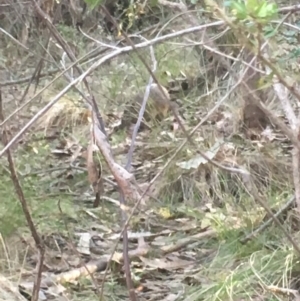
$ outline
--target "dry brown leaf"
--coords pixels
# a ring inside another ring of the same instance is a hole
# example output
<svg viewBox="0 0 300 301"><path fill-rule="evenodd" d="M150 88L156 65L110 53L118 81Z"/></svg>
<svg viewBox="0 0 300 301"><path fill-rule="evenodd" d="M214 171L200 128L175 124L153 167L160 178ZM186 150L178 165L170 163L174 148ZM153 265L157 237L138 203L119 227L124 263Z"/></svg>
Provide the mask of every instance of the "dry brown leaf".
<svg viewBox="0 0 300 301"><path fill-rule="evenodd" d="M95 200L93 206L94 207L98 207L100 203L100 195L103 189L103 182L101 176L101 166L99 166L99 171L94 161L93 153L93 149L94 147L92 141L91 141L88 146L87 151L87 161L88 179L93 188L95 195Z"/></svg>
<svg viewBox="0 0 300 301"><path fill-rule="evenodd" d="M98 174L99 174L96 166L94 162L93 153L93 146L92 142L90 142L87 149L87 163L88 177L89 183L93 186L94 192L96 192L98 179Z"/></svg>

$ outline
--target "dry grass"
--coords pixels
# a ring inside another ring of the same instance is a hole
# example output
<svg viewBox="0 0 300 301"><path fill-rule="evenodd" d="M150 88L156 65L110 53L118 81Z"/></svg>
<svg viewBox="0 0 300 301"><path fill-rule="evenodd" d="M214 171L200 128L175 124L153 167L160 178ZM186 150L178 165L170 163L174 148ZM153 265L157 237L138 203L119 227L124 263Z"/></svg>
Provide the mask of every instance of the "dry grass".
<svg viewBox="0 0 300 301"><path fill-rule="evenodd" d="M265 220L266 214L248 194L240 177L216 168L209 164L201 164L199 168L187 170L177 164L196 158L195 146L186 145L175 160L165 171L159 183L162 187L157 200L149 204L145 214L138 212L130 226L137 231L161 231L168 227L179 229L185 219L185 224L195 224L195 232L207 227L217 230L217 237L195 243L175 255L195 259L198 268L190 270L166 272L141 266L134 260L132 269L135 283L144 285L146 289L140 296L158 294L161 290L160 301L169 294L180 294L182 300L190 301L203 300L288 300L288 296L279 296L267 288L272 286L297 288L296 278L299 264L290 246L278 228L273 224L245 245L239 241ZM67 267L55 257L62 251L72 263L79 256L70 245L78 242L78 233L95 231L99 236L103 235L103 253L110 253L112 244L108 237L112 233L120 231L119 209L105 202L99 210L91 208L91 192L86 173L79 169L69 169L68 158L51 156L51 151L57 148L61 141L69 141L71 134L83 148L87 142L87 129L88 117L85 109L73 93L63 99L42 119L32 135L41 136L51 128L60 133L54 141L32 141L28 135L25 145L19 146L15 153L17 165L25 195L38 230L47 243L46 258L48 266L59 269ZM215 158L222 164L233 162L248 169L252 174L261 194L265 196L270 206L276 210L283 205L287 196L292 194L291 161L289 154L278 141L268 142L261 139L249 140L242 131L240 109L242 105L240 98L235 95L205 124L195 134L193 138L200 150L206 151L222 140L222 146ZM1 233L0 272L4 275L21 277L24 270L32 272L36 262L34 247L18 202L12 187L4 158L1 158L1 184L0 225ZM135 54L118 58L97 72L89 80L101 111L108 115L112 112L117 116L123 109L127 100L148 81L148 75ZM172 118L168 118L160 127L153 127L152 131L139 135L134 160L136 164L136 178L141 183L149 181L170 157L184 138L180 130L172 132ZM203 71L201 77L205 84L200 89L194 85L188 90L179 94L187 127L192 128L226 92L230 83ZM192 76L200 69L204 71L209 62L200 63L196 54L189 48L176 49L167 44L156 46L156 57L159 64L158 77L165 85L172 77L177 78L182 73ZM111 273L105 285L105 294L108 299L123 300L127 297L123 274L118 270ZM98 300L90 279L80 279L78 283L67 285L67 294L70 300ZM283 223L297 241L299 229L292 229L293 213L289 212ZM47 90L40 103L33 103L31 107L37 109L49 101L56 92ZM168 237L164 237L164 242L175 241L190 234L177 231ZM124 135L110 139L114 147L126 145ZM117 193L105 185L105 195L117 199ZM226 124L226 131L222 132L218 126L218 115ZM168 209L168 217L156 213L162 209ZM86 163L79 157L76 163L80 168ZM124 154L115 157L120 163L126 158ZM100 287L102 274L97 274L96 279ZM64 85L64 81L56 83L55 90ZM104 163L103 176L110 174ZM6 104L6 115L13 108ZM108 117L107 126L112 127ZM203 97L209 90L213 92ZM232 43L230 38L224 42ZM19 243L21 236L24 244Z"/></svg>

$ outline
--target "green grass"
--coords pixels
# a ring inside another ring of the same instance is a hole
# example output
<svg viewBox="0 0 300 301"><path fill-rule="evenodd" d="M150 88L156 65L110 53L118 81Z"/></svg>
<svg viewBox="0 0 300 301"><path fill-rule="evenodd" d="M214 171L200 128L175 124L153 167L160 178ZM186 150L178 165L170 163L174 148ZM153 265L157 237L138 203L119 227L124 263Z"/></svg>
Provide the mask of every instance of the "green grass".
<svg viewBox="0 0 300 301"><path fill-rule="evenodd" d="M216 231L216 236L202 239L173 254L179 258L193 258L197 266L190 270L167 271L145 267L138 258L132 261L132 272L135 284L145 286L144 294L155 295L167 288L166 295L158 297L159 301L171 293L181 295L181 301L195 301L288 300L288 296L273 293L266 287L271 285L289 289L298 275L299 265L296 255L280 229L274 223L243 245L240 240L263 222L266 213L248 194L240 177L222 171L208 164L193 170L181 170L176 163L188 160L196 154L196 148L203 150L214 144L217 136L213 124L208 123L198 130L195 137L196 145L187 145L164 172L158 183L163 186L157 200L150 200L148 206L135 214L130 226L131 231L159 233L167 228L176 229L170 235L159 237L158 243L167 245L199 232L208 226ZM66 241L60 251L72 262L80 257L68 244L76 245L78 238L77 233L92 232L99 235L102 254L110 254L114 243L109 237L122 229L119 208L106 202L96 209L91 208L92 201L87 201L89 188L86 172L72 171L72 177L68 179L63 171L48 172L50 168L67 166L66 158L54 158L50 152L57 146L56 142L40 142L20 147L14 153L15 161L23 191L35 224L40 235L56 242L56 235ZM228 157L251 170L261 193L272 208L279 208L292 192L292 185L285 158L277 154L278 145L261 148L246 139L238 132L236 136L228 138L235 148L234 154L229 153ZM0 187L0 232L3 242L0 246L0 272L18 277L21 273L20 266L32 272L34 266L30 260L36 250L29 243L16 247L11 240L20 236L29 241L30 235L19 201L15 193L9 174L6 159L2 157L0 167L1 180ZM137 90L148 82L149 74L134 52L99 68L92 76L91 86L101 111L105 113L120 111ZM134 160L147 167L135 175L140 184L150 180L168 160L184 138L180 130L173 134L169 127L173 122L169 120L158 127L154 126L150 133L138 135L140 143L134 154ZM181 48L166 43L155 47L155 53L158 64L156 75L163 84L182 75L181 72L191 77L197 76L202 64L191 48ZM199 75L206 82L201 91L194 86L188 95L179 94L188 126L193 127L224 92L221 88L204 99L200 98L208 87L217 85L203 69ZM123 272L119 264L115 264L105 283L104 294L107 300L123 300L128 298ZM82 278L76 283L66 285L70 300L99 300L90 278ZM86 146L88 135L87 127L78 126L72 129L72 133L82 146ZM123 131L109 140L113 146L124 143L126 135ZM52 267L57 248L46 247L46 258ZM293 230L288 218L283 224L298 242L299 229ZM105 186L104 195L118 199L117 191ZM75 38L75 33L64 28L59 28L69 41ZM148 49L139 51L151 66L151 61ZM169 209L170 217L165 218L157 212L162 208ZM102 286L102 273L95 273L97 286ZM107 177L110 173L102 158L103 175ZM236 110L239 105L234 98L228 109ZM64 86L64 81L59 81L53 86L58 89ZM119 155L115 161L124 163L125 155ZM182 226L192 226L188 233L181 231ZM136 248L136 242L130 242L130 248ZM85 50L80 41L80 54ZM167 143L169 147L160 147L162 143ZM94 260L100 256L94 254Z"/></svg>
<svg viewBox="0 0 300 301"><path fill-rule="evenodd" d="M215 250L214 255L208 258L208 262L201 264L201 269L194 277L200 279L200 283L188 289L185 300L240 300L244 298L247 300L256 300L259 295L264 300L277 300L275 296L266 290L266 286L274 285L280 287L285 287L290 285L290 278L293 267L294 256L293 252L282 239L282 235L276 237L276 248L270 249L266 248L266 244L272 240L273 233L268 230L258 237L244 245L239 242L236 231L224 230L227 233L222 232L216 245L210 245L211 249ZM279 299L283 301L288 299Z"/></svg>
<svg viewBox="0 0 300 301"><path fill-rule="evenodd" d="M272 225L245 245L239 241L262 221L259 217L257 204L240 189L238 202L229 192L221 192L221 188L230 186L230 179L220 172L217 176L224 184L213 187L223 197L224 207L220 208L215 207L213 202L207 205L204 201L204 195L199 187L186 178L185 186L181 183L176 189L169 185L177 178L180 171L174 165L163 175L166 186L165 193L160 196L161 203L153 203L152 208L167 207L178 212L190 221L200 226L210 226L217 231L217 237L201 241L191 251L195 260L199 263L196 271L188 271L186 275L179 273L184 287L183 300L255 300L260 296L265 300L277 300L274 294L265 288L269 285L274 285L280 287L289 287L292 279L291 274L299 264L294 265L295 259L294 253L281 232L276 226ZM63 176L58 178L48 173L35 174L30 172L24 177L20 176L22 187L35 224L40 234L47 236L57 233L76 241L76 232L80 229L88 231L95 222L86 211L89 207L86 202L81 203L74 200L74 195L60 190L54 183L64 182L64 187L69 187L70 191L80 195L88 186L86 174L75 173L73 178L66 181ZM26 237L30 237L19 202L16 196L7 170L2 167L1 195L2 199L0 223L1 234L6 240L17 232L22 234ZM60 159L52 158L49 154L49 148L44 144L34 145L38 151L38 155L34 156L30 153L21 150L16 153L16 165L20 173L24 173L29 165L33 171L37 169L47 170L49 162L57 166ZM98 217L97 223L109 229L118 229L119 218L118 209L105 204L104 209L90 211ZM67 286L72 300L97 300L97 295L93 293L92 284L88 279L81 279L76 286L71 285ZM118 277L109 279L105 286L105 297L119 300L127 296L124 283ZM270 186L268 201L269 205L283 203L284 199L280 193ZM152 271L135 272L136 267L133 266L133 271L141 280L156 277L171 277L158 272L151 276ZM159 216L159 223L166 225L173 225L174 221L167 221ZM134 228L138 231L144 229L138 218ZM170 240L174 241L183 238L182 233L178 232ZM178 194L191 197L179 204ZM205 205L212 206L213 210L209 213L202 212ZM0 262L7 261L5 253L0 252ZM21 257L26 255L21 252L19 258L21 262L27 259ZM166 238L166 244L171 242ZM172 278L176 279L176 272ZM62 212L58 207L59 202Z"/></svg>

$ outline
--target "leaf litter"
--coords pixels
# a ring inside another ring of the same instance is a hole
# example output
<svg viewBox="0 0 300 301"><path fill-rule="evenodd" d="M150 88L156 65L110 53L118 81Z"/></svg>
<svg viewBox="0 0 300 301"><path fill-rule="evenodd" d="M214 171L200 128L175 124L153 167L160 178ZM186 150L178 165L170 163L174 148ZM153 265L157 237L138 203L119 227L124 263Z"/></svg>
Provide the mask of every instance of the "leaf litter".
<svg viewBox="0 0 300 301"><path fill-rule="evenodd" d="M136 290L144 296L150 295L152 300L175 300L181 296L184 290L182 282L193 276L193 272L197 269L199 262L208 255L205 249L200 253L189 249L189 245L196 247L203 244L203 239L212 239L217 234L211 227L216 216L214 207L208 210L212 213L203 212L204 218L202 223L195 222L190 218L176 218L176 213L171 212L169 207L159 207L155 210L145 207L137 221L131 221L130 228L141 230L136 232L130 230L128 234L130 245L129 255L132 260L132 272L138 280L139 285ZM50 233L48 238L53 237L54 244L47 246L45 263L49 269L43 275L40 300L46 300L53 297L64 296L68 298L68 289L64 288L67 283L75 283L96 274L101 280L101 273L106 267L111 248L120 235L120 229L115 223L112 227L112 220L103 219L103 207L92 209L84 208L80 210L101 224L95 226L89 220L85 220L83 224L74 224L74 236L71 240L77 242L75 248L68 246L68 237L62 243L57 240L54 233ZM76 141L66 138L59 147L51 152L56 156L51 161L51 168L57 159L57 167L64 163L68 166L72 161L72 166L86 168L88 172L88 181L92 187L99 180L92 154L92 145L88 146L84 155L84 148ZM145 157L152 155L157 158L160 147L165 150L165 146L146 143L137 142L137 154L141 153ZM176 164L179 168L187 170L192 168L196 170L208 162L196 157ZM219 158L226 149L218 141L207 153L212 160L219 152ZM145 177L144 170L156 169L160 162L158 159L156 163L149 161L141 167L139 180ZM113 261L117 264L121 264L123 259L120 245L113 257ZM28 281L20 283L21 291L28 291L32 290L33 282ZM69 175L65 172L55 176L65 181L72 191ZM116 206L105 210L105 215L115 210ZM150 227L155 228L155 232L144 230ZM234 226L238 228L237 220L233 220ZM89 191L90 196L95 192L95 188ZM113 205L119 205L118 201L114 200ZM230 161L230 157L226 155L226 160ZM148 278L154 272L154 281L152 276ZM150 151L149 155L144 153ZM141 162L145 162L142 157ZM139 172L139 167L135 170ZM55 190L55 185L51 188ZM102 206L107 206L107 202Z"/></svg>
<svg viewBox="0 0 300 301"><path fill-rule="evenodd" d="M159 207L156 211L148 209L142 214L145 216L143 224L132 222L131 226L140 228L149 224L158 228L165 225L166 229L152 233L148 231L136 232L129 231L130 250L129 255L132 260L132 272L138 276L140 285L140 293L151 295L153 300L163 299L168 300L180 296L184 290L180 284L197 268L200 259L199 254L184 249L191 244L195 247L195 243L202 244L201 236L209 238L214 237L216 231L210 230L211 223L209 218L199 227L199 223L191 223L191 219L176 219L168 208ZM77 241L76 251L72 247L64 250L64 261L68 262L67 266L59 264L56 268L54 262L46 264L52 271L56 270L55 274L49 273L44 273L43 285L47 287L48 296L59 296L68 295L67 291L60 285L68 283L76 283L92 274L99 273L106 268L109 253L112 245L110 241L116 242L120 234L116 233L111 235L112 231L118 231L117 227L111 227L111 222L101 219L102 227L94 227L91 223L89 232L81 232L75 231L73 240ZM70 161L74 164L79 160L91 160L91 156L80 156L77 150L82 150L81 146L74 148L74 142L66 140L64 149L66 156L56 158L60 161ZM98 214L102 214L96 209L81 209L89 215L99 222ZM118 251L113 255L113 261L119 265L122 261L122 253ZM81 260L74 261L70 258L75 257L88 258L88 262L83 266ZM21 285L23 289L30 289L34 283L26 281ZM90 185L97 181L96 171L90 175ZM54 259L53 246L48 248L46 255ZM147 279L147 274L154 272L158 280ZM219 143L213 152L212 159L220 149ZM47 300L42 288L40 300ZM89 228L90 221L85 225L81 225L82 230ZM189 233L187 238L180 238L184 232ZM199 162L195 166L196 170L204 162ZM147 169L156 167L149 162ZM159 279L163 279L166 285L162 285ZM141 239L148 241L141 244ZM78 154L74 156L73 150ZM156 150L155 145L151 149ZM166 225L167 220L170 224ZM207 231L208 235L204 236ZM60 176L68 176L61 174Z"/></svg>
<svg viewBox="0 0 300 301"><path fill-rule="evenodd" d="M101 203L93 208L91 201L99 190L96 186L100 178L99 167L93 154L93 146L85 146L81 141L56 135L55 141L59 147L55 147L49 142L52 156L46 160L39 145L33 147L34 153L40 156L39 160L41 175L48 184L50 179L55 179L49 190L61 198L64 189L74 196L78 196L77 204L72 203L76 217L73 221L67 211L64 217L64 209L57 215L62 222L59 226L59 232L48 229L43 238L46 244L46 254L40 299L63 298L69 299L70 295L76 291L76 286L87 291L95 289L90 283L90 275L96 276L96 282L101 283L104 270L113 246L120 235L119 217L118 212L120 205L115 191L101 199ZM138 211L129 225L129 254L132 261L132 271L136 284L136 291L147 300L164 300L169 301L181 299L185 289L182 283L194 282L207 287L213 283L213 275L209 275L207 269L210 265L203 266L209 262L213 265L217 250L211 247L225 220L227 226L226 231L233 229L243 231L246 222L238 213L234 204L225 204L229 216L225 215L222 211L212 200L213 191L205 190L198 199L204 198L204 194L209 194L211 202L194 204L193 195L183 197L186 207L179 205L162 206L153 200ZM136 144L135 161L133 165L139 182L146 185L167 157L166 153L174 151L174 143L183 139L177 132L177 125L173 123L173 128L169 131L165 129L155 136L155 143L149 143L151 133L147 132L141 134ZM234 166L244 164L247 153L250 158L257 149L265 150L269 142L277 142L275 130L266 129L262 132L256 131L247 133L249 137L256 137L250 141L243 138L243 146L239 147L235 144L220 142L218 132L210 147L206 147L206 155L211 159ZM172 166L173 172L181 175L176 179L161 180L154 195L160 202L164 196L164 188L168 186L168 181L182 180L185 172L190 177L189 181L201 182L200 175L205 170L204 178L209 180L214 174L206 160L194 155L192 150L185 149L180 160ZM59 128L69 125L71 119L77 124L89 126L89 117L84 108L80 108L64 98L61 103L50 112L41 128L56 132L55 128ZM113 257L109 280L121 290L113 293L124 300L124 285L124 272L122 268L122 248L120 243ZM216 121L216 129L227 137L234 127L229 122L232 116L230 112L221 112ZM36 261L33 242L28 239L23 240L29 251L25 259L26 270L33 271ZM113 151L118 150L117 160L123 160L131 140L127 136L122 142L114 144ZM247 218L251 220L250 227L260 223L264 215L257 214L260 210L251 208L252 203L247 209ZM23 291L31 290L33 275L22 273L25 279L19 284ZM17 284L8 282L8 278L4 277L1 281L1 287L5 286L7 291L13 291L12 287L16 288ZM196 139L199 144L207 141L205 133L210 127L205 127ZM265 164L271 167L267 160L262 164L254 160L250 163L260 168ZM103 184L105 191L110 191L112 184L107 182ZM46 171L52 168L61 168L61 171ZM269 285L269 291L281 291ZM42 213L50 219L51 211ZM36 171L28 170L28 177ZM58 207L56 198L52 207ZM24 300L17 295L13 299ZM116 114L112 114L113 118L120 118ZM110 292L106 290L106 296L110 297ZM221 250L222 238L218 243ZM86 137L89 130L84 129Z"/></svg>

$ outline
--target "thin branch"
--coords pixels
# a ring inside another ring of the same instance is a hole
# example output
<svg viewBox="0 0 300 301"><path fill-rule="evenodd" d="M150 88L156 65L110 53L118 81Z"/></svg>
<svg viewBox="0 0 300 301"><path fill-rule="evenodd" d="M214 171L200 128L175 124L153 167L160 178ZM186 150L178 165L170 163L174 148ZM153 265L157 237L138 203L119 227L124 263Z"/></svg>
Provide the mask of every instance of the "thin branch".
<svg viewBox="0 0 300 301"><path fill-rule="evenodd" d="M122 33L125 38L125 39L129 45L133 48L140 60L143 64L151 76L153 80L157 85L159 89L163 96L164 96L167 100L168 96L155 75L152 71L148 64L146 62L143 56L138 52L136 47L132 41L124 30L122 30ZM178 123L185 136L188 137L188 133L186 130L184 125L179 117L178 112L176 108L172 106L169 107L172 111L177 123ZM116 21L110 14L106 7L103 4L101 7L107 16L112 22L117 29L118 25ZM192 144L194 142L190 141L191 145Z"/></svg>
<svg viewBox="0 0 300 301"><path fill-rule="evenodd" d="M292 130L297 138L299 134L299 120L298 120L291 104L288 98L288 87L284 86L284 84L280 83L276 83L272 85L279 100L287 118L290 124ZM300 160L300 155L299 150L295 145L292 152L293 180L294 180L295 194L298 212L300 212L300 168L299 164Z"/></svg>
<svg viewBox="0 0 300 301"><path fill-rule="evenodd" d="M266 229L273 221L273 218L270 218L255 230L251 233L239 241L241 241L241 243L245 243L252 239L254 237L259 233ZM283 207L274 214L274 216L278 218L278 217L289 209L290 209L293 204L295 201L295 197L293 194L293 196L289 198L289 199Z"/></svg>
<svg viewBox="0 0 300 301"><path fill-rule="evenodd" d="M269 216L281 230L288 240L292 245L299 255L300 255L300 248L296 242L294 240L290 234L284 227L279 220L276 214L275 216L264 198L260 195L256 186L253 180L252 179L251 175L248 171L248 175L242 174L242 178L250 196L254 198L255 202L259 203L265 210Z"/></svg>
<svg viewBox="0 0 300 301"><path fill-rule="evenodd" d="M296 12L300 10L300 5L298 4L296 5L290 6L281 8L280 7L279 12L283 13L287 13L291 12L292 13Z"/></svg>
<svg viewBox="0 0 300 301"><path fill-rule="evenodd" d="M41 282L42 271L44 256L45 251L43 242L40 237L36 229L31 216L21 185L19 181L11 151L8 148L7 152L7 156L11 178L15 189L16 194L21 204L24 215L38 251L38 260L36 268L37 272L35 278L31 301L38 301L39 297L39 293ZM2 98L2 94L0 89L0 120L4 119ZM6 129L3 128L2 141L5 146L8 142Z"/></svg>
<svg viewBox="0 0 300 301"><path fill-rule="evenodd" d="M36 1L37 0L33 0L34 4L34 6L37 12L46 23L46 25L51 33L68 56L71 61L76 63L73 67L79 72L77 73L82 74L83 72L82 68L79 66L78 61L75 56L68 44L66 43L56 28L52 23L49 16L41 9ZM100 113L99 109L92 92L86 79L86 77L83 77L82 80L90 96L90 100L88 104L89 104L92 110L96 113L95 115L100 126L101 131L106 135L106 133L103 119Z"/></svg>
<svg viewBox="0 0 300 301"><path fill-rule="evenodd" d="M125 168L128 170L128 169L131 165L132 158L134 150L134 146L138 131L143 118L150 92L151 86L153 82L153 77L150 75L149 81L145 91L143 100L139 113L138 118L133 131L132 136L131 143L127 158L127 163ZM157 60L156 62L153 46L150 46L150 53L152 61L153 67L152 65L152 70L153 74L156 70L157 66ZM144 41L148 41L145 39L140 36L140 38L144 39Z"/></svg>
<svg viewBox="0 0 300 301"><path fill-rule="evenodd" d="M16 134L0 152L0 158L4 154L6 150L16 143L22 135L28 131L50 108L64 95L73 87L80 83L82 81L95 70L104 63L116 57L121 54L128 53L134 50L132 46L127 46L114 51L101 58L91 66L81 75L75 79L70 83L63 89L43 108ZM225 23L222 21L215 22L186 29L173 33L168 34L148 41L137 44L135 46L136 49L141 49L153 45L181 36L189 34L195 32L201 31L207 28L219 26Z"/></svg>

